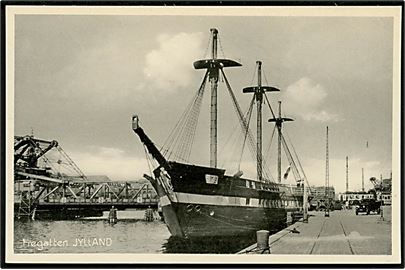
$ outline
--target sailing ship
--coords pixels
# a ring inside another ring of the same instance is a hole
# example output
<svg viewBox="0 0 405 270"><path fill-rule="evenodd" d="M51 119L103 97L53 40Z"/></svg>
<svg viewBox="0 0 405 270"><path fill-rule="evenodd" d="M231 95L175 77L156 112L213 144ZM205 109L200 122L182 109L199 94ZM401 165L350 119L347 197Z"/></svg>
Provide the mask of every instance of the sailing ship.
<svg viewBox="0 0 405 270"><path fill-rule="evenodd" d="M258 230L278 231L286 225L287 213L300 210L303 206L303 178L296 160L289 150L287 155L289 163L288 172L290 168L298 178L296 184L290 185L281 182L281 147L287 148L287 144L282 132L282 126L284 122L293 120L281 116L281 103L279 103L279 113L275 115L267 99L267 103L273 116L269 121L275 123L275 129L278 133L278 181L273 180L267 172L268 168L262 154L262 105L267 98L266 92L280 91L274 87L262 85L261 62L257 61L258 81L256 86L243 88L243 93L253 93L253 98L247 114L243 113L238 103L227 78L224 72L224 68L241 66L241 64L233 60L217 58L218 44L218 29L211 29L210 45L211 49L211 58L194 62L194 69L205 69L206 73L199 89L191 104L183 115L185 120L179 121L170 136L177 133L177 142L182 143L181 152L183 157L189 157L195 132L196 121L200 108L202 96L207 81L211 87L210 158L210 166L204 166L194 165L187 162L171 159L171 155L163 148L159 149L146 134L140 125L138 115L133 115L132 120L132 129L138 136L152 159L157 162L157 166L153 171L153 177L144 175L151 182L158 194L164 218L169 230L173 236L185 237L234 236L249 234ZM217 159L217 92L219 77L224 81L230 94L242 130L256 160L257 166L257 179L242 178L243 173L239 171L233 175L226 174L226 169L218 168ZM252 135L249 128L249 120L254 102L257 106L257 140Z"/></svg>

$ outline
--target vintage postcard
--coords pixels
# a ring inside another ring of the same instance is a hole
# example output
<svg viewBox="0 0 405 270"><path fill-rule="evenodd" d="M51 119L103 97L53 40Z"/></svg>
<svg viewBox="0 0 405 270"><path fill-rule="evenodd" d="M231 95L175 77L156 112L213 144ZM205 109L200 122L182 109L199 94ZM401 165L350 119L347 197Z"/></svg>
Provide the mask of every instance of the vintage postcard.
<svg viewBox="0 0 405 270"><path fill-rule="evenodd" d="M46 263L223 264L401 264L400 233L401 178L400 172L401 48L401 6L246 6L242 7L210 6L39 6L5 5L6 149L5 201L6 205L6 263Z"/></svg>

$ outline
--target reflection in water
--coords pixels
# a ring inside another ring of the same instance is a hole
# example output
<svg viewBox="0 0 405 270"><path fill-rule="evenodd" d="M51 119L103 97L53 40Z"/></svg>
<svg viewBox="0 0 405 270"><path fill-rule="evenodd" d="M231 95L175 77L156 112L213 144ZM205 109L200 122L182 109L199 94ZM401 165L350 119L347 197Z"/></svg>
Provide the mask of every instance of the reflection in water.
<svg viewBox="0 0 405 270"><path fill-rule="evenodd" d="M14 235L14 249L16 253L119 253L162 253L162 243L169 238L170 234L165 224L159 220L149 222L139 219L127 219L125 220L120 220L115 224L111 224L106 220L81 220L59 221L29 220L25 221L19 220L14 221L15 226Z"/></svg>
<svg viewBox="0 0 405 270"><path fill-rule="evenodd" d="M105 219L95 218L95 219L55 221L45 220L26 221L20 220L14 220L14 247L15 253L210 253L214 254L223 253L234 253L247 247L255 242L255 235L228 237L212 237L185 239L181 239L171 236L164 222L157 220L150 222L143 221L144 211L127 211L124 213L118 213L118 222L115 224L111 224Z"/></svg>
<svg viewBox="0 0 405 270"><path fill-rule="evenodd" d="M165 253L201 253L222 254L226 253L229 254L235 253L255 243L255 234L251 234L253 235L248 235L232 237L212 237L190 238L186 239L172 236L163 245L164 250L162 251Z"/></svg>

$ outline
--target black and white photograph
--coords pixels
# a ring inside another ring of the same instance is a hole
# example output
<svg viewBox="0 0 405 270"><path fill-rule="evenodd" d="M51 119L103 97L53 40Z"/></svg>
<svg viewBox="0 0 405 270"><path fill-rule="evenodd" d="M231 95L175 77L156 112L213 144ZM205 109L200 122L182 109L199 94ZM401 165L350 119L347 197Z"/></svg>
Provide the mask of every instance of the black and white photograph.
<svg viewBox="0 0 405 270"><path fill-rule="evenodd" d="M401 264L401 229L400 113L401 109L401 6L325 6L321 7L257 6L234 7L221 6L9 6L5 7L6 83L6 176L5 181L6 223L6 263L198 263L301 264L312 263L335 264Z"/></svg>

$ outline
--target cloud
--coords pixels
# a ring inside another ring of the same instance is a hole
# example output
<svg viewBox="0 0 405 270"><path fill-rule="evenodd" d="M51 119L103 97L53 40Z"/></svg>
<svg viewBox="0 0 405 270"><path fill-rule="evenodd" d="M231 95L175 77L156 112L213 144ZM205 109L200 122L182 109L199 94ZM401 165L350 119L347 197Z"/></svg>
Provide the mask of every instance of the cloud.
<svg viewBox="0 0 405 270"><path fill-rule="evenodd" d="M49 92L53 95L57 95L64 99L81 101L86 100L87 104L91 103L97 105L102 105L109 104L113 101L125 100L131 93L138 91L137 86L138 82L137 73L135 68L136 62L134 56L136 51L130 45L121 43L117 40L110 39L93 47L89 47L78 52L73 61L55 72L44 84L46 86L43 90Z"/></svg>
<svg viewBox="0 0 405 270"><path fill-rule="evenodd" d="M194 72L192 64L202 52L202 41L203 37L202 33L179 33L179 34L172 36L165 34L160 35L156 38L159 44L159 48L151 51L146 55L146 65L144 69L144 74L155 87L162 90L174 90L179 87L183 88L190 85L192 73Z"/></svg>
<svg viewBox="0 0 405 270"><path fill-rule="evenodd" d="M85 175L106 175L113 180L134 180L142 178L144 173L150 174L146 159L127 155L123 150L115 148L103 147L94 147L92 151L80 152L71 152L69 155L81 169Z"/></svg>
<svg viewBox="0 0 405 270"><path fill-rule="evenodd" d="M322 109L322 103L324 103L327 96L327 92L321 85L316 83L309 78L304 77L287 87L284 95L285 105L285 111L290 113L301 117L305 120L309 121L313 120L314 121L326 122L331 121L340 121L338 115L328 112Z"/></svg>

